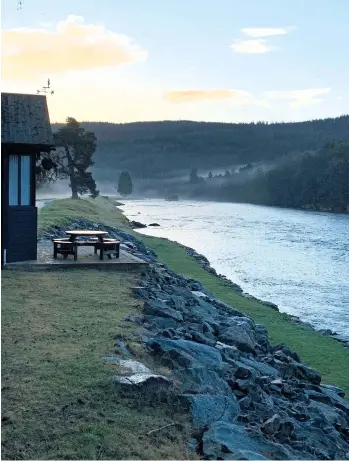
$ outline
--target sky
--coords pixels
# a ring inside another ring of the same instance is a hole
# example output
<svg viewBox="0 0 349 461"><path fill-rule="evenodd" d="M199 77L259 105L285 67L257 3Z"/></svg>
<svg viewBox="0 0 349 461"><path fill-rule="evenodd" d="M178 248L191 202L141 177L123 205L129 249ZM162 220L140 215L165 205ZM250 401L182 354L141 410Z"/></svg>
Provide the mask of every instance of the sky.
<svg viewBox="0 0 349 461"><path fill-rule="evenodd" d="M17 0L1 0L2 51L1 60L2 91L34 94L46 84L48 77L54 94L47 94L51 122L63 121L69 116L81 121L104 121L116 123L161 120L186 120L232 122L281 121L298 121L338 116L349 113L349 0L97 0L22 0L19 7Z"/></svg>

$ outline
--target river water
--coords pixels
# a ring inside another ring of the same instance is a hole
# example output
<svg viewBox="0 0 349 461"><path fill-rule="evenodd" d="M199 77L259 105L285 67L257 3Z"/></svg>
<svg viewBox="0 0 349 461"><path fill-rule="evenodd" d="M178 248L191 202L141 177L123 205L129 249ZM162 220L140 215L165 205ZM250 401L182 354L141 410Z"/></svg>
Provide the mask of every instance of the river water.
<svg viewBox="0 0 349 461"><path fill-rule="evenodd" d="M299 316L303 321L309 322L317 329L329 328L349 341L349 216L242 204L186 201L172 202L161 200L127 200L122 208L127 217L148 224L154 222L159 223L161 227L140 229L143 234L165 237L191 247L200 253L205 255L216 270L238 284L247 292L259 298L277 303L280 311Z"/></svg>

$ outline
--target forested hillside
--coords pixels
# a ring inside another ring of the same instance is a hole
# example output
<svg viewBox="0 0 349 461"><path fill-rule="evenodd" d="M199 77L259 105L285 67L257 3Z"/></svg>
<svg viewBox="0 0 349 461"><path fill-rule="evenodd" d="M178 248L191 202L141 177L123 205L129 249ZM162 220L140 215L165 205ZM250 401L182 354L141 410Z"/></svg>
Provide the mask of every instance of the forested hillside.
<svg viewBox="0 0 349 461"><path fill-rule="evenodd" d="M248 170L228 176L222 181L217 181L214 177L210 180L201 181L199 186L192 190L193 196L236 202L245 202L286 207L299 208L324 211L349 212L349 142L328 143L318 154L308 154L288 162L266 173L256 171L249 175Z"/></svg>
<svg viewBox="0 0 349 461"><path fill-rule="evenodd" d="M273 162L287 156L307 152L316 152L328 142L349 139L349 115L341 117L295 123L242 123L236 124L186 121L143 122L124 124L116 124L97 122L82 122L82 127L95 133L97 138L97 150L94 156L95 166L95 176L97 180L115 180L115 170L127 170L135 177L152 178L162 176L169 177L177 170L188 171L193 168L206 171L213 169L230 167L235 164L261 162ZM52 126L56 130L60 125L56 124Z"/></svg>

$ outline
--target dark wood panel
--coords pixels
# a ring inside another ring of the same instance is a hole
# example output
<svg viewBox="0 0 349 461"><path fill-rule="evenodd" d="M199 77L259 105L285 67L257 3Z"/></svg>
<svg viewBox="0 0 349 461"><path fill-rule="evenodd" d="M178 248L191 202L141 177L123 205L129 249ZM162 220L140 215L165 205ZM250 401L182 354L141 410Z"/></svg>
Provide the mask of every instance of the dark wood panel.
<svg viewBox="0 0 349 461"><path fill-rule="evenodd" d="M11 262L33 260L37 259L37 208L30 206L25 206L21 207L8 207L7 244L7 262Z"/></svg>

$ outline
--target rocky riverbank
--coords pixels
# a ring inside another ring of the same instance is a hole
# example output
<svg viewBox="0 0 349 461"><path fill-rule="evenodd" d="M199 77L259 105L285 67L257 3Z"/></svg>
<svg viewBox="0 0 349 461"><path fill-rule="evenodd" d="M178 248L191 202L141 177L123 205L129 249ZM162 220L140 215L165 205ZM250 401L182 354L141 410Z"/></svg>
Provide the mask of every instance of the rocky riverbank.
<svg viewBox="0 0 349 461"><path fill-rule="evenodd" d="M174 273L162 264L158 264L155 252L132 235L115 228L86 220L76 220L71 225L71 229L93 227L108 231L112 237L120 239L125 250L150 262L149 270L143 273L141 285L134 289L135 296L144 301L142 311L138 317L129 317L124 319L136 325L139 340L146 352L153 357L155 363L169 369L170 373L164 376L138 362L121 341L117 344L117 357L108 357L105 361L115 361L129 373L114 377L115 385L127 391L138 390L144 397L148 395L169 401L186 409L191 415L193 427L193 438L190 443L192 449L203 459L349 459L349 403L343 399L345 392L334 386L322 385L320 373L301 362L300 357L286 345L282 344L274 346L270 344L267 331L263 325L257 324L249 317L218 300L198 282ZM64 230L57 227L46 232L40 237L45 240L64 236Z"/></svg>
<svg viewBox="0 0 349 461"><path fill-rule="evenodd" d="M267 307L269 307L279 312L278 306L274 303L267 301L261 300L247 293L245 293L241 287L230 280L225 276L221 274L218 274L216 270L211 266L207 258L203 255L198 253L193 249L189 247L179 244L181 246L185 249L187 254L195 259L198 264L206 270L206 271L224 281L229 287L235 291L240 295L253 300L257 301ZM329 329L325 329L317 330L308 322L304 322L297 316L292 315L283 313L292 322L304 325L324 335L331 337L336 340L342 343L345 347L349 348L349 341Z"/></svg>

